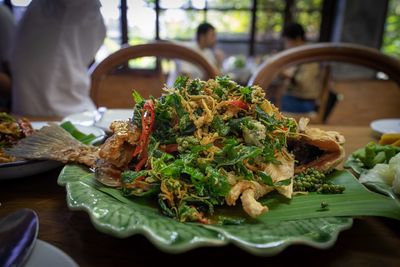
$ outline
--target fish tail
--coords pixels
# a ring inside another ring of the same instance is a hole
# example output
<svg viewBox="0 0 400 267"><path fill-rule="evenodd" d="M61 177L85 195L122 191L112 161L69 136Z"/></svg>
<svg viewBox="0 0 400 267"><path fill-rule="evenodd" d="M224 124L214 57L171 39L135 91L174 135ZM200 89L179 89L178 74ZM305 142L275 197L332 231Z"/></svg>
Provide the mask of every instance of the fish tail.
<svg viewBox="0 0 400 267"><path fill-rule="evenodd" d="M20 140L18 144L6 150L6 154L18 158L40 160L53 160L65 163L69 162L80 163L90 166L94 166L94 163L98 156L98 148L83 144L71 136L68 132L58 125L54 123L49 123L49 126L45 126L31 135L25 138Z"/></svg>

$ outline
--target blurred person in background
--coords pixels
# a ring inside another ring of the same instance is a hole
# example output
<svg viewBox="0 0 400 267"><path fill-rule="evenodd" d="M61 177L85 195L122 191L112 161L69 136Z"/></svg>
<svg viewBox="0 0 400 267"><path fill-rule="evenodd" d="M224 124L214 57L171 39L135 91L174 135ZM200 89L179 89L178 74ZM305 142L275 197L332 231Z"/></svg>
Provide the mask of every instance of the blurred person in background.
<svg viewBox="0 0 400 267"><path fill-rule="evenodd" d="M12 90L12 112L18 114L32 116L53 116L62 117L74 113L96 109L89 95L90 83L88 67L93 60L105 37L106 29L100 11L100 0L33 0L28 7L17 29L14 46L12 50L11 72L13 77Z"/></svg>
<svg viewBox="0 0 400 267"><path fill-rule="evenodd" d="M13 15L11 11L8 7L1 3L0 8L0 111L8 111L10 105L11 85L10 69L9 65L10 59L10 51L15 31L16 26L16 22Z"/></svg>
<svg viewBox="0 0 400 267"><path fill-rule="evenodd" d="M312 112L316 110L317 106L316 100L318 99L321 90L322 80L320 69L320 65L317 63L309 63L305 64L302 64L285 70L282 74L283 78L287 79L286 91L282 96L280 105L281 111L288 112L299 113ZM290 23L285 26L282 35L284 42L285 49L288 49L300 46L306 44L305 32L302 26L297 23Z"/></svg>
<svg viewBox="0 0 400 267"><path fill-rule="evenodd" d="M209 62L212 65L218 70L220 70L224 58L224 54L222 50L216 48L217 38L217 33L215 27L208 23L202 23L197 27L196 34L196 41L189 44L188 46L203 55ZM201 69L188 62L182 61L177 61L177 69L176 73L172 74L169 79L168 84L172 84L177 76L182 75L188 76L192 79L198 78L202 79L204 78Z"/></svg>

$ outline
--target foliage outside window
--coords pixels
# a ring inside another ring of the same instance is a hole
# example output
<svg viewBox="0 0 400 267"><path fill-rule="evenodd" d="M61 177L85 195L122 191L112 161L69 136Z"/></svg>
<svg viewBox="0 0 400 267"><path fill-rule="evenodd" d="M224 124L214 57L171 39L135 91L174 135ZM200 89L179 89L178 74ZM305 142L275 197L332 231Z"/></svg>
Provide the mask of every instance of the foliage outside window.
<svg viewBox="0 0 400 267"><path fill-rule="evenodd" d="M383 39L382 51L387 54L395 57L400 58L400 0L390 0L389 3L386 21L384 34Z"/></svg>
<svg viewBox="0 0 400 267"><path fill-rule="evenodd" d="M228 39L234 38L238 39L242 38L248 39L250 34L251 15L249 11L235 11L237 10L229 11L224 11L210 10L207 14L207 21L209 22L216 28L221 39L227 38Z"/></svg>
<svg viewBox="0 0 400 267"><path fill-rule="evenodd" d="M275 1L277 0L266 0L264 1L258 1L257 11L256 16L256 40L260 42L269 39L278 39L282 31L285 19L284 16L285 4L284 0Z"/></svg>
<svg viewBox="0 0 400 267"><path fill-rule="evenodd" d="M196 28L200 23L204 21L202 12L198 11L177 9L168 9L160 11L160 38L168 40L191 40L195 36L195 32Z"/></svg>
<svg viewBox="0 0 400 267"><path fill-rule="evenodd" d="M101 6L100 10L102 14L104 22L106 26L106 37L104 41L103 45L96 55L96 61L100 61L106 57L110 54L116 51L120 48L121 33L120 28L120 18L119 5L118 1L100 0L102 6Z"/></svg>
<svg viewBox="0 0 400 267"><path fill-rule="evenodd" d="M297 0L295 3L295 15L296 21L304 26L307 36L307 40L314 41L318 40L322 18L321 10L322 8L322 0Z"/></svg>

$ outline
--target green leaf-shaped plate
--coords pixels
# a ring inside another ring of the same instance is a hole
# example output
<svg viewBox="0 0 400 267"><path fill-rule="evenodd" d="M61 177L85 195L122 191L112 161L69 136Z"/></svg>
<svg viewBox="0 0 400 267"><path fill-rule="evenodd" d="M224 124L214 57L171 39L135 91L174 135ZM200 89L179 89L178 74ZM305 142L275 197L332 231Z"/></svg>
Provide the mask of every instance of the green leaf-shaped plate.
<svg viewBox="0 0 400 267"><path fill-rule="evenodd" d="M296 196L291 200L287 200L276 194L267 197L262 201L269 206L270 211L256 219L248 219L241 211L240 207L229 208L220 208L219 212L226 216L239 216L247 218L244 224L238 225L205 225L194 223L182 223L162 215L152 200L141 198L125 198L118 190L101 185L94 179L94 174L84 167L75 165L66 165L59 177L58 184L66 186L68 206L74 210L83 210L87 211L94 225L99 231L122 238L137 234L143 234L156 246L165 252L178 253L202 246L220 246L232 243L245 250L255 254L267 256L277 254L291 244L305 244L320 248L326 248L334 244L340 231L350 228L352 224L351 216L364 215L384 216L400 220L400 208L394 201L387 197L369 191L359 184L353 176L345 171L336 171L331 176L332 182L346 185L345 193L336 195L310 194L306 196ZM326 202L328 206L321 209L321 202Z"/></svg>

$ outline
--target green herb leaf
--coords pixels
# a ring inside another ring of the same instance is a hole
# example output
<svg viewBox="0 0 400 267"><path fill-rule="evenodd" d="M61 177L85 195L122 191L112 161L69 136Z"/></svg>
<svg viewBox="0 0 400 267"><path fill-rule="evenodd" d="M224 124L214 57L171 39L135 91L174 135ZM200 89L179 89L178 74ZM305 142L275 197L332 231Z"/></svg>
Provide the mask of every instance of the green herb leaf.
<svg viewBox="0 0 400 267"><path fill-rule="evenodd" d="M211 166L207 166L206 171L208 179L207 186L208 184L208 189L211 194L211 195L215 195L225 197L229 192L231 188L231 186L228 181L227 178Z"/></svg>
<svg viewBox="0 0 400 267"><path fill-rule="evenodd" d="M218 164L217 167L223 166L234 165L237 163L246 159L252 159L256 157L262 153L262 149L258 147L254 146L250 146L236 145L236 143L231 142L224 146L224 147L221 152L217 153L215 157L215 162Z"/></svg>
<svg viewBox="0 0 400 267"><path fill-rule="evenodd" d="M211 128L218 133L219 136L227 136L230 131L230 127L222 120L221 116L214 116L214 118L211 124Z"/></svg>
<svg viewBox="0 0 400 267"><path fill-rule="evenodd" d="M133 90L132 95L133 98L136 104L140 103L144 101L145 101L143 97L135 90Z"/></svg>
<svg viewBox="0 0 400 267"><path fill-rule="evenodd" d="M243 98L246 102L251 103L252 101L252 91L253 91L252 87L248 86L244 87L242 87L240 88L240 92L243 97Z"/></svg>
<svg viewBox="0 0 400 267"><path fill-rule="evenodd" d="M271 176L270 176L264 172L258 172L258 175L261 179L264 184L270 186L274 186L273 180L272 180Z"/></svg>
<svg viewBox="0 0 400 267"><path fill-rule="evenodd" d="M274 183L275 186L286 186L291 185L289 184L293 181L292 180L291 178L283 180L282 180Z"/></svg>
<svg viewBox="0 0 400 267"><path fill-rule="evenodd" d="M203 82L202 82L198 79L194 79L187 87L187 92L191 95L198 95L200 93L204 86Z"/></svg>
<svg viewBox="0 0 400 267"><path fill-rule="evenodd" d="M79 131L70 121L66 121L59 125L68 132L76 139L81 142L85 144L89 144L94 140L97 138L94 134L89 134L87 135Z"/></svg>
<svg viewBox="0 0 400 267"><path fill-rule="evenodd" d="M185 76L180 76L175 80L174 84L174 88L179 89L177 90L181 90L186 87L187 83L189 79L189 77Z"/></svg>

